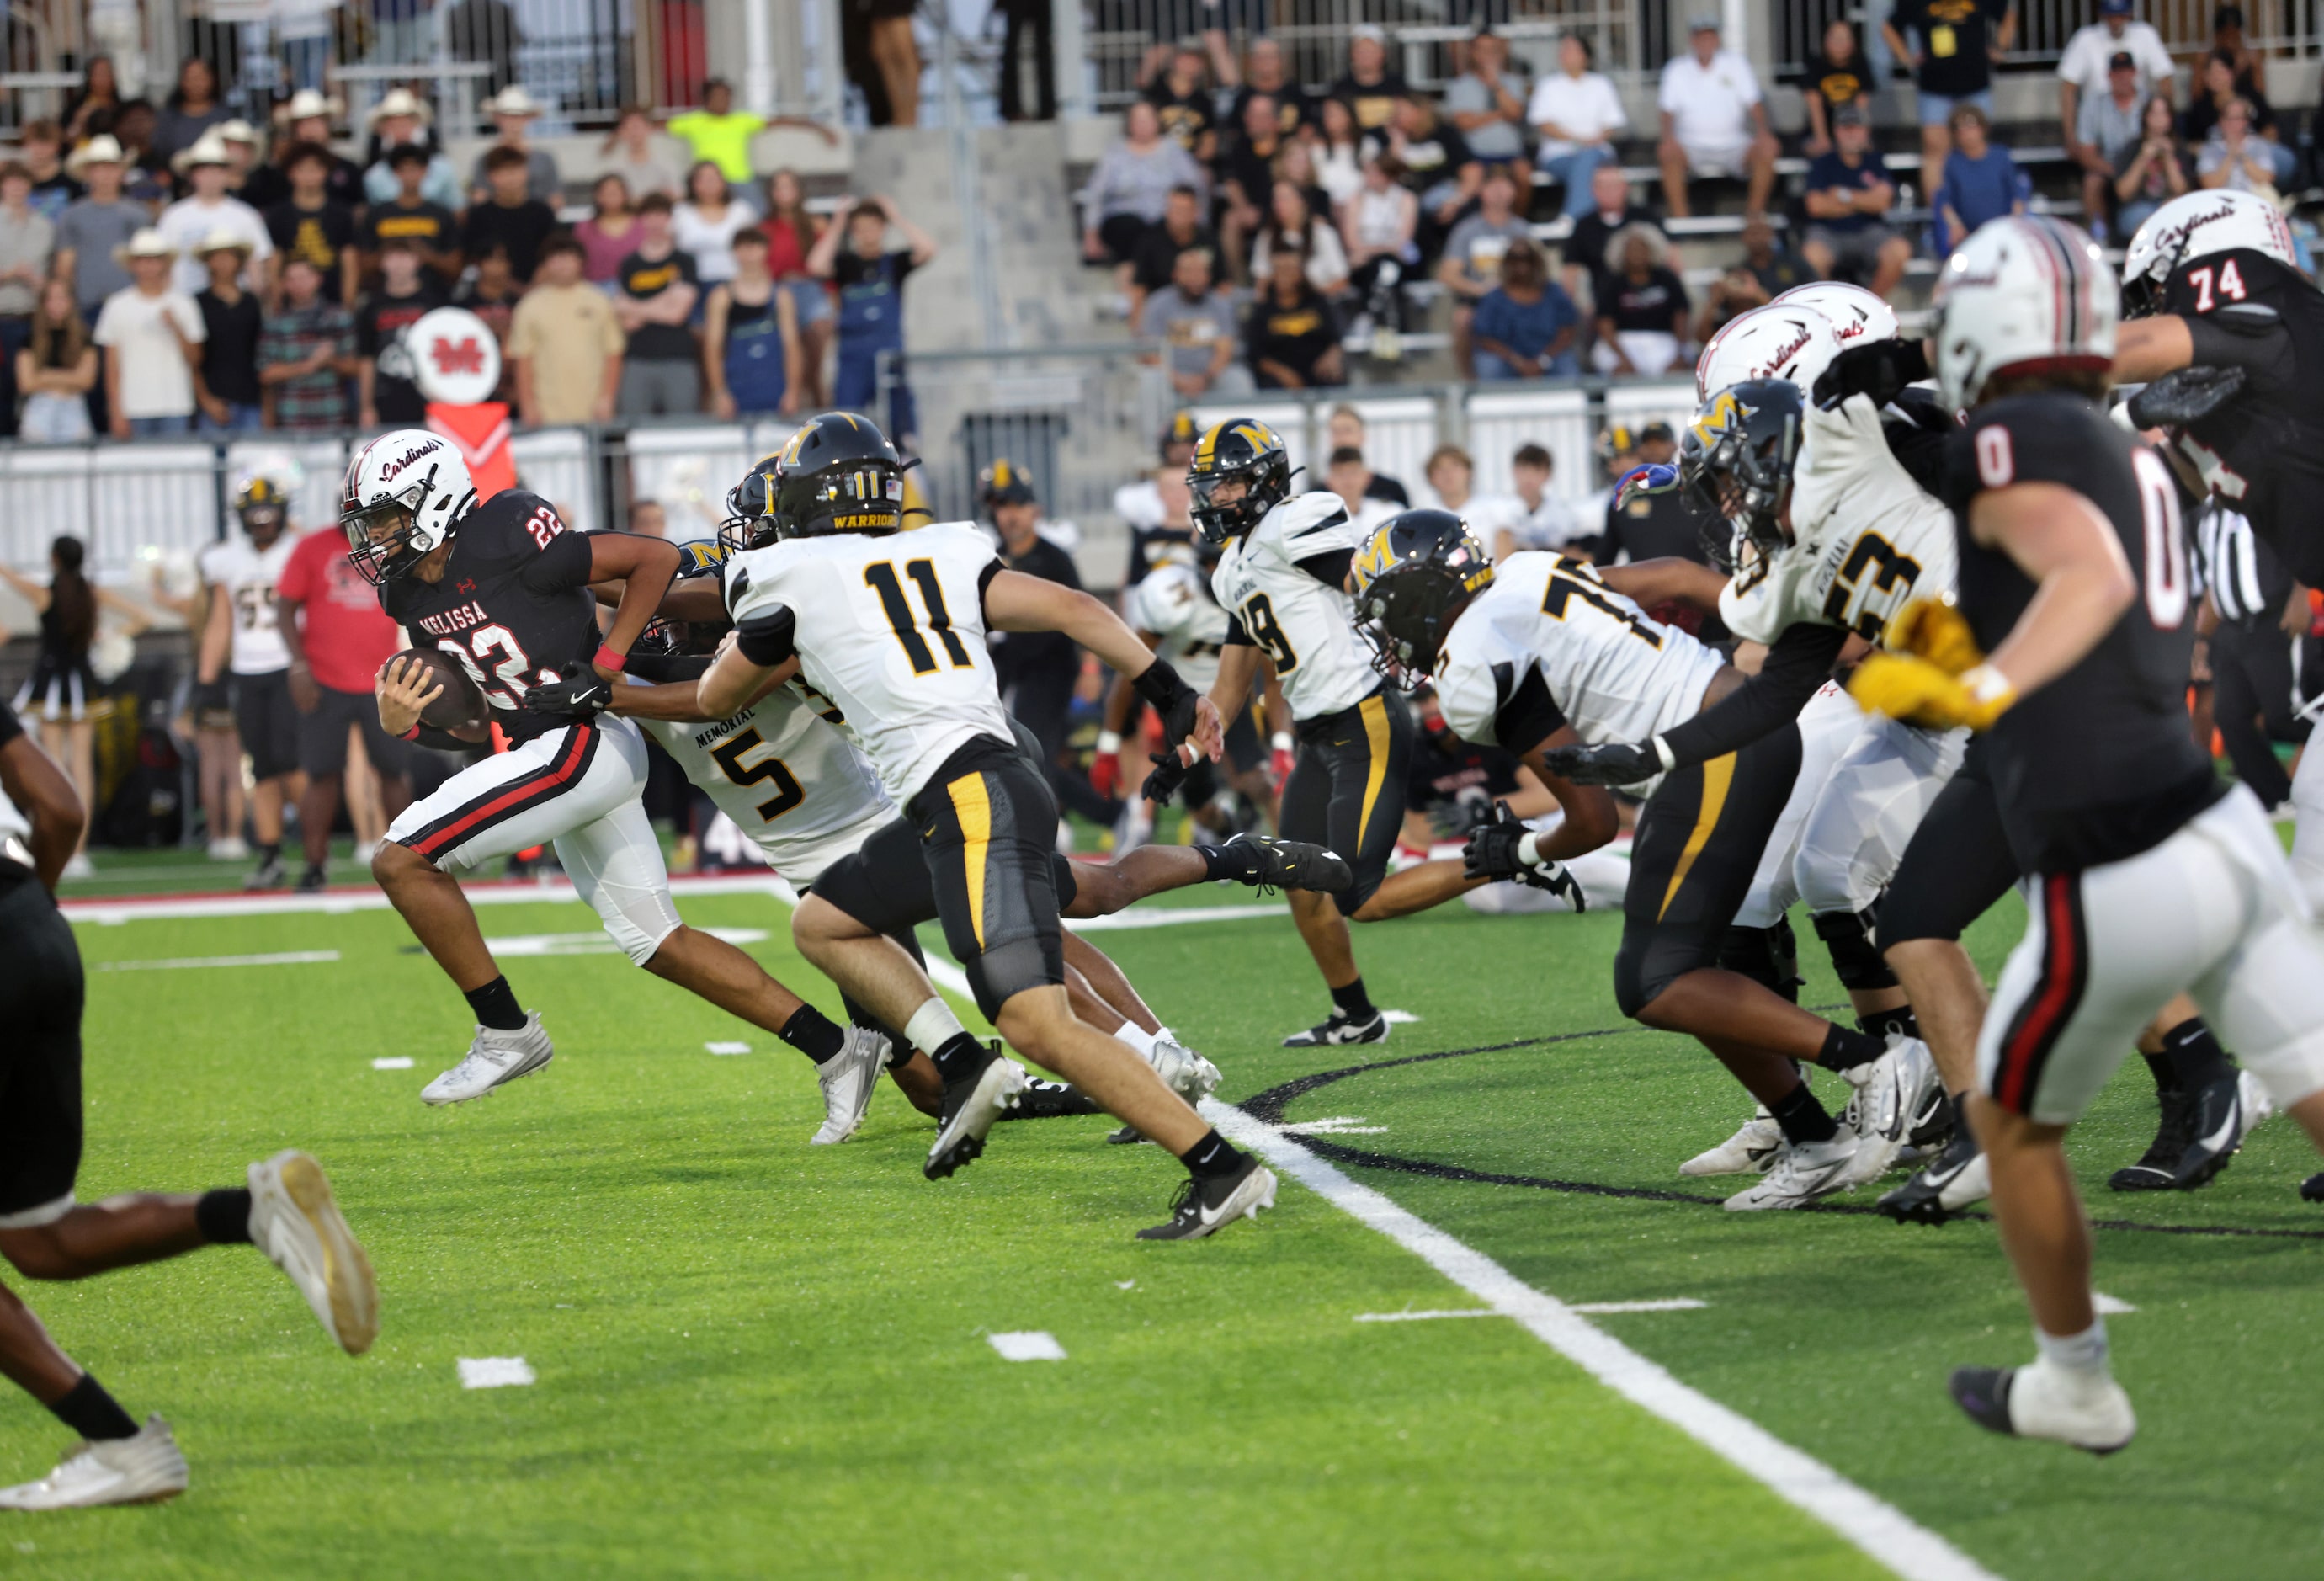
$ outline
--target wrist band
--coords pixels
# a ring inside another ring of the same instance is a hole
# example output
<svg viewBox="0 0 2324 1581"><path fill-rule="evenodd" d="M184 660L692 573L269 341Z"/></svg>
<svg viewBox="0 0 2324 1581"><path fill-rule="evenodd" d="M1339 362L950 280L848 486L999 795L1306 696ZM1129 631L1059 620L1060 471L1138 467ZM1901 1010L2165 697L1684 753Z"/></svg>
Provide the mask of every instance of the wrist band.
<svg viewBox="0 0 2324 1581"><path fill-rule="evenodd" d="M1527 867L1538 865L1540 862L1537 841L1537 833L1529 832L1522 837L1517 846L1517 855L1519 863Z"/></svg>
<svg viewBox="0 0 2324 1581"><path fill-rule="evenodd" d="M1122 744L1122 737L1119 733L1109 730L1101 730L1096 741L1096 754L1101 756L1117 754Z"/></svg>
<svg viewBox="0 0 2324 1581"><path fill-rule="evenodd" d="M593 665L619 673L624 672L626 666L626 655L612 649L609 645L601 644L593 661Z"/></svg>
<svg viewBox="0 0 2324 1581"><path fill-rule="evenodd" d="M398 738L407 741L413 741L419 738L421 726L417 722Z"/></svg>
<svg viewBox="0 0 2324 1581"><path fill-rule="evenodd" d="M1270 750L1281 752L1292 752L1295 748L1295 738L1291 733L1284 731L1276 731L1270 738Z"/></svg>
<svg viewBox="0 0 2324 1581"><path fill-rule="evenodd" d="M1167 662L1158 658L1131 681L1133 688L1138 694L1166 716L1182 699L1194 696L1193 690Z"/></svg>

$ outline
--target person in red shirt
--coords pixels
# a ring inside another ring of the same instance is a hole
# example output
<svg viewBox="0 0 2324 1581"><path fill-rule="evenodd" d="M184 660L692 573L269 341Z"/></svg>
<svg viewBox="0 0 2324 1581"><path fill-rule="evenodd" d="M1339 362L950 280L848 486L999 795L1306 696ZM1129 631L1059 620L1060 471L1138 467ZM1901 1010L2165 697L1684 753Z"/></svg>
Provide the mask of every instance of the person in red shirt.
<svg viewBox="0 0 2324 1581"><path fill-rule="evenodd" d="M804 349L801 392L802 411L818 410L828 404L822 369L836 325L836 311L827 285L807 271L806 259L820 234L821 223L807 209L804 190L797 173L787 167L775 171L768 180L769 217L760 227L769 236L769 269L792 300Z"/></svg>
<svg viewBox="0 0 2324 1581"><path fill-rule="evenodd" d="M379 775L383 811L390 822L410 800L407 747L381 728L374 694L376 673L402 643L397 624L383 611L375 590L346 559L346 540L336 525L317 530L299 541L276 588L279 627L290 655L290 689L298 716L298 757L309 780L300 808L306 865L297 889L307 893L325 888L329 831L337 815L352 726L363 730L365 754Z"/></svg>

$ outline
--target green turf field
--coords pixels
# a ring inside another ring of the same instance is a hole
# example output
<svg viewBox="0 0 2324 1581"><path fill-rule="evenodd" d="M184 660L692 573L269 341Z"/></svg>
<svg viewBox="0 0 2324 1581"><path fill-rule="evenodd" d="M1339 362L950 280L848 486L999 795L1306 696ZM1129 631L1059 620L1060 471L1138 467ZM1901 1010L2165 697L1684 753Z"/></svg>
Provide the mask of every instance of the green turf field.
<svg viewBox="0 0 2324 1581"><path fill-rule="evenodd" d="M134 1411L168 1415L195 1469L192 1492L165 1507L0 1520L0 1576L1631 1576L1877 1575L1874 1560L1503 1318L1359 1324L1357 1316L1480 1304L1411 1254L1293 1184L1266 1220L1192 1245L1138 1244L1130 1232L1161 1218L1179 1171L1152 1150L1105 1148L1100 1119L1004 1126L983 1160L946 1184L919 1179L926 1128L890 1088L854 1142L809 1151L820 1105L800 1058L605 954L511 956L510 976L559 1040L557 1064L480 1104L429 1111L416 1092L466 1044L464 1011L390 911L84 925L90 963L337 951L336 962L92 973L85 1195L231 1183L247 1160L295 1142L324 1159L382 1276L383 1337L364 1359L339 1355L284 1280L245 1248L29 1294L59 1337ZM2030 1356L2026 1318L1987 1223L1925 1231L1847 1212L1731 1217L1674 1166L1738 1123L1747 1105L1706 1057L1674 1037L1619 1030L1608 983L1616 918L1481 918L1456 909L1359 934L1375 997L1419 1016L1386 1047L1309 1058L1274 1046L1324 1007L1287 920L1273 916L1096 935L1176 1028L1221 1063L1237 1104L1322 1071L1526 1039L1523 1046L1354 1074L1257 1105L1288 1123L1345 1121L1307 1142L1411 1211L1566 1302L1700 1299L1702 1308L1597 1317L1603 1329L2007 1576L2315 1576L2324 1523L2312 1487L2324 1216L2293 1194L2313 1160L2282 1121L2264 1127L2216 1187L2184 1198L2113 1197L2102 1179L2144 1146L2153 1105L2135 1060L2076 1139L2076 1159L2100 1217L2256 1235L2100 1232L2098 1286L2137 1309L2109 1322L2143 1436L2108 1461L1982 1435L1944 1397L1950 1365ZM696 925L768 930L751 948L779 976L807 985L773 901L725 894L681 901ZM0 1481L45 1471L67 1435L21 1395L0 1406ZM595 918L575 903L486 907L488 936L587 935ZM534 1386L464 1391L458 1358L526 1357ZM1064 1362L1005 1363L986 1334L1050 1332ZM1998 912L1972 940L1989 970L2017 928ZM1827 972L1812 966L1811 1002L1840 997Z"/></svg>

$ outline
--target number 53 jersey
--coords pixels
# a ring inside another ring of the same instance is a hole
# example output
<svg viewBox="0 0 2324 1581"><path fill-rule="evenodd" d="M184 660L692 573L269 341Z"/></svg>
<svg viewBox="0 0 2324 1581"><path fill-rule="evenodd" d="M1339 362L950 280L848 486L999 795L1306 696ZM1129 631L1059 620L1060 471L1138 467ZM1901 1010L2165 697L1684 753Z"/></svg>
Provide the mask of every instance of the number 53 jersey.
<svg viewBox="0 0 2324 1581"><path fill-rule="evenodd" d="M1766 559L1744 552L1719 603L1721 619L1739 637L1771 645L1787 628L1801 624L1833 624L1878 643L1887 622L1911 597L1952 592L1958 578L1958 553L1950 512L1916 483L1890 449L1880 414L1868 397L1858 395L1832 411L1808 407L1789 507L1794 542Z"/></svg>
<svg viewBox="0 0 2324 1581"><path fill-rule="evenodd" d="M1015 743L986 643L982 592L1002 568L987 536L971 522L952 522L878 536L848 533L790 540L733 556L724 571L726 604L734 621L786 624L806 681L839 708L897 804L905 804L955 751L982 735Z"/></svg>
<svg viewBox="0 0 2324 1581"><path fill-rule="evenodd" d="M1351 553L1360 550L1372 533L1351 522L1341 500L1327 492L1297 495L1272 508L1256 529L1226 546L1211 581L1215 596L1231 618L1228 643L1257 646L1271 660L1295 719L1303 722L1351 708L1380 689L1381 679L1371 666L1371 652L1355 631L1351 599L1340 584ZM1308 566L1318 559L1336 560L1336 577L1328 581Z"/></svg>
<svg viewBox="0 0 2324 1581"><path fill-rule="evenodd" d="M1434 681L1443 717L1462 739L1524 754L1566 724L1588 744L1645 741L1693 717L1724 660L1685 632L1652 622L1632 600L1603 586L1591 568L1547 551L1514 553L1497 569L1492 585L1475 596L1455 622L1435 664ZM1636 791L1650 796L1660 776Z"/></svg>

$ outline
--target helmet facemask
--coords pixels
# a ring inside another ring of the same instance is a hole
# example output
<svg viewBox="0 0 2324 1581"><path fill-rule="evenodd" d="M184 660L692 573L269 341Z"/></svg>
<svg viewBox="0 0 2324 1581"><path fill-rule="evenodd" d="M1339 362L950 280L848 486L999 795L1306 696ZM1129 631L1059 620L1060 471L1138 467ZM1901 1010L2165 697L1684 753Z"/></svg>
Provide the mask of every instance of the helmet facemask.
<svg viewBox="0 0 2324 1581"><path fill-rule="evenodd" d="M409 575L418 564L438 547L435 536L421 524L421 512L434 487L437 470L432 467L418 482L392 496L341 512L341 527L350 547L349 560L375 587Z"/></svg>
<svg viewBox="0 0 2324 1581"><path fill-rule="evenodd" d="M1406 689L1429 680L1455 620L1471 599L1492 584L1495 572L1487 551L1462 526L1458 540L1439 539L1434 545L1406 548L1405 556L1374 570L1359 561L1353 612L1358 631L1373 652L1373 669ZM1372 552L1379 553L1390 530L1384 530ZM1442 513L1416 512L1410 517Z"/></svg>
<svg viewBox="0 0 2324 1581"><path fill-rule="evenodd" d="M1189 512L1202 539L1207 543L1222 546L1231 539L1246 535L1258 525L1267 508L1255 501L1255 480L1250 468L1229 472L1190 474L1187 481L1194 498ZM1220 492L1231 490L1229 498L1220 499Z"/></svg>
<svg viewBox="0 0 2324 1581"><path fill-rule="evenodd" d="M717 532L717 540L731 554L762 548L776 542L779 536L772 513L774 476L770 470L753 469L729 491L725 500L728 514Z"/></svg>

